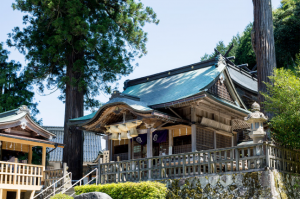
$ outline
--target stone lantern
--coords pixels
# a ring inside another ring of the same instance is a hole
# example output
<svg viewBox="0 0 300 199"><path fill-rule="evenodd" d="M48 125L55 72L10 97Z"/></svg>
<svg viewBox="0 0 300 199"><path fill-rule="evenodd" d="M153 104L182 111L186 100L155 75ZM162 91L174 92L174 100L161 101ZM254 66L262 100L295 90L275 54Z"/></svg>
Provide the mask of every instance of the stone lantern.
<svg viewBox="0 0 300 199"><path fill-rule="evenodd" d="M249 137L253 139L253 144L262 143L264 138L266 134L263 127L263 123L269 119L261 112L260 111L260 106L258 103L254 102L252 105L252 113L251 113L246 117L243 119L249 123L251 123L251 127L249 135Z"/></svg>

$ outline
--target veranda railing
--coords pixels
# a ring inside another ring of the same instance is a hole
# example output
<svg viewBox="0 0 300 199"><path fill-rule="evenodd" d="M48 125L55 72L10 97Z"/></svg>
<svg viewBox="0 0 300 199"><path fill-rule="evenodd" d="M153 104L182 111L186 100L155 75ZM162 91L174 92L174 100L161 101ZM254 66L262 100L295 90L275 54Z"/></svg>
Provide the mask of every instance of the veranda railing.
<svg viewBox="0 0 300 199"><path fill-rule="evenodd" d="M116 162L111 163L99 164L99 183L107 183L133 181L159 180L166 179L170 179L203 175L226 172L249 171L261 170L267 167L272 167L281 171L296 173L300 173L300 152L295 151L279 147L267 142L263 143L209 150L187 153L139 159Z"/></svg>

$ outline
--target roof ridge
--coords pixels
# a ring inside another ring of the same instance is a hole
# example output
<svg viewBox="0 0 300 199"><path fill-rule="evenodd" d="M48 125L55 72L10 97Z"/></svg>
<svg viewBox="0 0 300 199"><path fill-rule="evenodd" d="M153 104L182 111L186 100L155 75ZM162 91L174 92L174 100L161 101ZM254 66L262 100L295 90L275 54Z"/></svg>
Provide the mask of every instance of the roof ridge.
<svg viewBox="0 0 300 199"><path fill-rule="evenodd" d="M257 80L258 79L243 69L241 68L237 68L239 67L233 66L228 64L228 66L234 70L237 70L235 71L239 72L244 75L255 80L256 82Z"/></svg>

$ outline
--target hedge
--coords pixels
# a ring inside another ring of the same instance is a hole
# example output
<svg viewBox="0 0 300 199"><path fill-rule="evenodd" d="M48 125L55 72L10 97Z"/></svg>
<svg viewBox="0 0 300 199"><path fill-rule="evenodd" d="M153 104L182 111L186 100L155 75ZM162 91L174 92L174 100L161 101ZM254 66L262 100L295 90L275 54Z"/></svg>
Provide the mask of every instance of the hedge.
<svg viewBox="0 0 300 199"><path fill-rule="evenodd" d="M51 197L49 198L51 199L73 199L73 197L63 194L60 193L55 195Z"/></svg>
<svg viewBox="0 0 300 199"><path fill-rule="evenodd" d="M141 182L135 183L131 182L121 183L116 183L101 185L90 185L78 186L74 187L77 196L83 193L94 192L102 192L107 194L113 198L114 199L165 199L166 197L167 190L166 185L158 182L152 182L148 181L146 182Z"/></svg>

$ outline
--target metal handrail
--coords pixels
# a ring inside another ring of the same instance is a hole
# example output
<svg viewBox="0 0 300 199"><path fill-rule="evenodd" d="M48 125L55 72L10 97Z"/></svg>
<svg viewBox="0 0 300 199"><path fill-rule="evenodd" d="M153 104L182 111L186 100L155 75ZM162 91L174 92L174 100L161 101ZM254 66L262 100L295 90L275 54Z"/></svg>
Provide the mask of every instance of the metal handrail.
<svg viewBox="0 0 300 199"><path fill-rule="evenodd" d="M79 183L81 187L81 181L85 178L89 176L89 175L95 171L96 171L96 177L89 181L88 183L94 180L95 178L96 180L96 186L98 183L98 179L97 181L98 177L98 168L96 168L94 169L79 180L67 189L63 190L62 193L63 194L72 188Z"/></svg>
<svg viewBox="0 0 300 199"><path fill-rule="evenodd" d="M64 177L71 176L70 179L72 179L72 173L70 172L68 173L55 182L50 186L45 189L41 192L35 196L34 197L33 199L37 198L37 197L49 189L53 186L54 186L53 188L54 190L54 194L55 196L55 185L62 180L66 178ZM61 186L59 188L65 185L67 182L66 182ZM46 199L48 196L50 195L46 196Z"/></svg>

